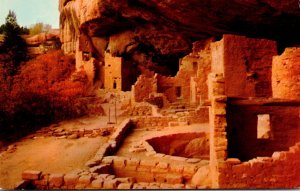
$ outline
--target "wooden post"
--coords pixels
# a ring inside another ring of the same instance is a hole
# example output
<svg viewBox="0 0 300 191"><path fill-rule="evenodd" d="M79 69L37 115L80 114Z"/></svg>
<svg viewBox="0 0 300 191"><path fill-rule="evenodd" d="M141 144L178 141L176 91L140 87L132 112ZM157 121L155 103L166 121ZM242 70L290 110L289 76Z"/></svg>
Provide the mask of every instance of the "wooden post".
<svg viewBox="0 0 300 191"><path fill-rule="evenodd" d="M117 125L117 95L115 98L115 121Z"/></svg>
<svg viewBox="0 0 300 191"><path fill-rule="evenodd" d="M108 123L110 124L110 106L109 109L109 119Z"/></svg>

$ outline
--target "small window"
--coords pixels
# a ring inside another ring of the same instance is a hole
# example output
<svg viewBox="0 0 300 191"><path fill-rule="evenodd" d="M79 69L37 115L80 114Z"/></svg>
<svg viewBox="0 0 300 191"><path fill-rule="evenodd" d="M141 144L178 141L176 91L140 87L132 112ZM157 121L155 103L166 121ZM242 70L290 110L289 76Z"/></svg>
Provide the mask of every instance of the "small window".
<svg viewBox="0 0 300 191"><path fill-rule="evenodd" d="M177 97L181 97L181 87L176 87L176 95Z"/></svg>
<svg viewBox="0 0 300 191"><path fill-rule="evenodd" d="M257 138L260 139L270 139L272 138L272 134L270 122L270 115L268 114L261 114L257 115Z"/></svg>
<svg viewBox="0 0 300 191"><path fill-rule="evenodd" d="M91 57L91 54L88 52L84 52L82 53L83 61L89 61Z"/></svg>
<svg viewBox="0 0 300 191"><path fill-rule="evenodd" d="M113 89L116 89L117 87L116 81L114 81L113 85Z"/></svg>

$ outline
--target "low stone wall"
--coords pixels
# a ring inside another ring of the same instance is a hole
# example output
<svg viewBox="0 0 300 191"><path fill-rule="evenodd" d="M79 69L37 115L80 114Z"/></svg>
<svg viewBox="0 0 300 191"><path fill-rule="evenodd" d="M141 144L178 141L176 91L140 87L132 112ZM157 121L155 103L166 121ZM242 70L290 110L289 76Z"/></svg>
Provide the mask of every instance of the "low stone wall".
<svg viewBox="0 0 300 191"><path fill-rule="evenodd" d="M121 114L121 116L152 116L157 113L157 107L148 103L143 102L141 103L136 103L132 106L130 107Z"/></svg>
<svg viewBox="0 0 300 191"><path fill-rule="evenodd" d="M152 128L156 129L159 128L163 129L164 127L175 126L181 126L198 123L208 123L209 121L209 108L207 107L203 107L193 111L178 112L171 116L155 116L137 117L133 119L136 128Z"/></svg>
<svg viewBox="0 0 300 191"><path fill-rule="evenodd" d="M122 142L125 138L127 133L133 128L133 124L131 120L129 119L127 119L122 122L111 136L108 142L99 149L94 157L86 163L86 166L91 167L95 166L101 163L102 158L107 155L111 155L117 151L120 146Z"/></svg>
<svg viewBox="0 0 300 191"><path fill-rule="evenodd" d="M103 174L91 173L87 171L80 171L74 172L67 174L46 174L40 171L25 171L22 175L23 179L14 189L37 189L41 190L58 189L186 189L207 188L205 187L197 187L190 184L179 183L182 177L174 175L160 176L161 180L166 182L137 182L134 178L130 177L118 178L114 175L108 174Z"/></svg>
<svg viewBox="0 0 300 191"><path fill-rule="evenodd" d="M115 128L113 127L104 127L92 129L84 129L74 130L59 128L55 127L51 127L49 128L45 128L37 131L36 134L32 135L33 140L34 139L46 137L56 137L62 139L75 139L79 138L84 137L94 138L100 136L107 136L111 134L115 131Z"/></svg>
<svg viewBox="0 0 300 191"><path fill-rule="evenodd" d="M192 164L201 160L190 159L182 157L177 157L160 154L153 155L157 160L142 160L135 158L124 157L114 156L108 156L103 158L102 164L112 165L115 175L119 177L132 177L138 182L146 182L150 183L152 182L172 184L185 184L189 183L191 179L200 167L200 164ZM162 162L164 161L158 162L157 158L158 159L162 159L164 157L168 157L169 161L173 160L173 162ZM181 162L188 162L186 163L176 163L176 161ZM190 160L190 164L189 165L188 160Z"/></svg>
<svg viewBox="0 0 300 191"><path fill-rule="evenodd" d="M115 178L113 174L112 166L109 164L101 164L103 157L107 155L112 154L117 151L126 135L130 130L133 126L131 119L127 119L118 126L115 131L111 136L108 142L99 149L93 159L92 159L85 164L90 170L80 170L66 174L49 174L38 171L27 170L22 173L22 181L16 185L15 189L82 189L86 188L93 189L91 188L97 189L101 188L108 189L116 189L120 184L122 189L123 188L128 184L132 185L135 181L129 178Z"/></svg>
<svg viewBox="0 0 300 191"><path fill-rule="evenodd" d="M184 117L186 121L188 124L203 123L209 123L209 107L201 107L194 111L184 112L177 113L177 116L180 117Z"/></svg>
<svg viewBox="0 0 300 191"><path fill-rule="evenodd" d="M289 148L289 151L276 152L270 157L258 157L249 161L241 163L238 159L227 159L223 164L220 170L219 182L220 188L232 188L230 189L239 188L300 188L300 172L298 167L300 166L300 142Z"/></svg>
<svg viewBox="0 0 300 191"><path fill-rule="evenodd" d="M116 188L127 189L132 188L135 181L133 178L128 177L122 178L118 178L110 173L98 173L92 172L85 170L79 170L66 174L47 174L40 171L23 171L22 176L23 180L16 185L15 189L37 189L41 190L52 189L118 189ZM106 166L106 171L111 170L110 166Z"/></svg>
<svg viewBox="0 0 300 191"><path fill-rule="evenodd" d="M133 119L134 125L135 123L135 128L150 128L148 127L157 128L161 128L168 127L170 122L178 122L178 118L170 117L155 117L149 116L151 117L140 117Z"/></svg>

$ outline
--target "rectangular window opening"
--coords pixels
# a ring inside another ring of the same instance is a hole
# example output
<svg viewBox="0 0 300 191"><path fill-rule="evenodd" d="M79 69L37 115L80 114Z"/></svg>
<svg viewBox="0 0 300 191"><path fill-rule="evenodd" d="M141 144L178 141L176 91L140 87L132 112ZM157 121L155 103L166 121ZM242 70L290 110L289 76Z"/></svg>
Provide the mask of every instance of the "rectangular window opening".
<svg viewBox="0 0 300 191"><path fill-rule="evenodd" d="M176 95L177 97L181 97L181 87L176 87Z"/></svg>
<svg viewBox="0 0 300 191"><path fill-rule="evenodd" d="M272 139L272 133L270 121L270 115L268 114L261 114L257 115L257 139Z"/></svg>

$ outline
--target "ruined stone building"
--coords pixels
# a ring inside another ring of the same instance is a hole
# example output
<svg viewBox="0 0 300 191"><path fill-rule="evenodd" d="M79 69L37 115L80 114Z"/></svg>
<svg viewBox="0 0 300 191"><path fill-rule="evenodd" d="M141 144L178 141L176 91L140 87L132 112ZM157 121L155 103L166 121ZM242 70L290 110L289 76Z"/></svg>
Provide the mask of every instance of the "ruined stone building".
<svg viewBox="0 0 300 191"><path fill-rule="evenodd" d="M203 178L200 171L189 174L169 168L170 172L181 177L181 183L191 182L197 186L203 186L208 176L210 181L209 188L295 188L300 186L300 59L299 37L295 37L300 31L293 23L300 22L299 10L293 7L295 3L279 1L277 3L265 0L263 5L256 1L238 2L234 1L231 8L225 0L216 4L211 1L205 1L206 10L195 1L186 4L154 1L140 1L137 5L127 2L108 1L60 0L62 49L67 53L76 54L77 69L84 69L88 75L92 85L111 91L132 91L129 109L124 112L133 117L134 127L160 128L201 123L209 124L209 170L207 177ZM139 177L138 167L142 162L136 164L129 159L118 158L114 170L121 176L130 175L141 181L158 182L157 174L166 176L166 172L143 172L146 177ZM177 70L175 75L165 75L170 65ZM129 160L136 166L128 171L124 170ZM185 116L174 117L170 114L173 110ZM179 11L172 15L174 7ZM283 25L288 32L282 32ZM261 6L260 12L254 8ZM286 24L286 18L291 18ZM274 15L270 18L265 15ZM219 8L223 6L229 9Z"/></svg>
<svg viewBox="0 0 300 191"><path fill-rule="evenodd" d="M122 84L124 79L122 77L122 73L123 59L120 57L114 57L112 56L108 53L106 53L105 56L105 62L104 60L105 65L105 69L104 76L105 76L104 83L104 88L109 90L113 90L115 89L121 91L122 89Z"/></svg>

